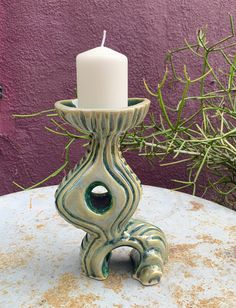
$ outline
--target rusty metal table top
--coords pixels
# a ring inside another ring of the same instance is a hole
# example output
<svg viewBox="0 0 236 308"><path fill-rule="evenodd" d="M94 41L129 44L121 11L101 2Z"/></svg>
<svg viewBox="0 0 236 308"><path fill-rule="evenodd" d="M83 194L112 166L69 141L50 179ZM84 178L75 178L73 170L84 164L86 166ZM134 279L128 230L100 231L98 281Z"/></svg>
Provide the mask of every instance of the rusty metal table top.
<svg viewBox="0 0 236 308"><path fill-rule="evenodd" d="M120 248L114 251L111 261L111 272L109 278L104 281L96 281L83 276L81 272L79 258L79 248L84 232L65 222L58 214L54 205L54 198L55 186L11 194L0 197L0 308L29 307L167 307L207 307L211 308L236 307L236 265L235 261L236 253L236 213L217 204L186 194L144 185L142 199L135 216L139 218L143 218L159 226L166 234L170 247L170 257L160 284L148 287L144 287L137 281L131 278L131 267L126 248Z"/></svg>

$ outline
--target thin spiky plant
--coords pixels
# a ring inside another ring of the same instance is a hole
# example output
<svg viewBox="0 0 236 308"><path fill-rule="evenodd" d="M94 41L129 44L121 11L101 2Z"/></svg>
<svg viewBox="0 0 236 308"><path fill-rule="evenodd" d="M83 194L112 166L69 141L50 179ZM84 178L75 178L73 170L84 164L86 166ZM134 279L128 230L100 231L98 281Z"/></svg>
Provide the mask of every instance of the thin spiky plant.
<svg viewBox="0 0 236 308"><path fill-rule="evenodd" d="M236 66L236 54L233 48L236 46L233 20L230 15L230 27L231 31L229 35L211 44L207 41L207 32L205 27L197 31L195 42L190 43L185 39L184 46L168 52L166 68L163 79L159 83L156 90L152 90L144 79L145 90L157 101L160 111L159 115L150 111L146 121L121 137L121 144L123 151L136 151L139 155L144 156L151 161L155 158L159 159L161 167L177 164L184 164L188 175L186 179L171 179L180 186L175 189L191 188L194 195L200 185L199 179L202 174L207 171L208 177L208 183L203 190L213 190L224 205L236 209L236 94L235 76ZM47 177L27 188L28 189L36 187L46 182L50 179L65 171L70 161L70 150L73 143L81 139L86 140L90 137L81 132L75 132L59 118L54 109L50 109L28 115L13 115L18 118L38 116L46 116L49 120L49 125L45 129L62 137L64 141L65 160L61 166ZM176 67L175 60L177 55L183 59L194 56L201 72L198 78L191 78L188 67L184 65L182 74ZM163 92L173 83L183 85L179 100L176 96L175 106L169 104L164 98ZM225 62L219 66L215 63L211 65L210 56L218 54ZM194 101L194 109L189 111L188 105ZM209 79L214 82L214 89L209 87ZM21 190L25 188L14 182Z"/></svg>

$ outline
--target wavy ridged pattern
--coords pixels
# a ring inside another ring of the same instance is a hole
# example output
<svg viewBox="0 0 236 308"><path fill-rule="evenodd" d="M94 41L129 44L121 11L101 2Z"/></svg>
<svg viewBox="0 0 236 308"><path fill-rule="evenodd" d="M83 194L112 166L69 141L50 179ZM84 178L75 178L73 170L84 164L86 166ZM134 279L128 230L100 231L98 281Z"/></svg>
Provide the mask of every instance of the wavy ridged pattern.
<svg viewBox="0 0 236 308"><path fill-rule="evenodd" d="M75 101L69 100L56 102L55 106L60 116L74 127L86 132L91 136L88 150L86 155L62 181L56 192L56 206L61 216L75 226L82 229L87 233L81 245L81 255L82 267L87 276L102 280L106 278L109 272L108 263L112 250L120 246L128 246L132 247L131 257L134 262L134 278L138 279L145 285L153 284L159 281L163 270L163 265L167 259L167 244L163 232L153 225L137 220L131 219L139 203L142 191L141 183L122 156L119 147L119 140L120 134L137 125L143 120L148 110L150 103L147 99L130 99L128 108L117 110L94 110L78 108ZM92 191L97 186L102 186L106 189L106 193L99 194Z"/></svg>

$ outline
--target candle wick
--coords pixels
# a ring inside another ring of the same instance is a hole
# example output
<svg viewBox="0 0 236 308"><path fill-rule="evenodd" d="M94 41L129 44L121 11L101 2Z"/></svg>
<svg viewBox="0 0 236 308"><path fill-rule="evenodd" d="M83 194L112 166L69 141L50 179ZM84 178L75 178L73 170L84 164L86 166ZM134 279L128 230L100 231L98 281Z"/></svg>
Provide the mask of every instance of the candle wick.
<svg viewBox="0 0 236 308"><path fill-rule="evenodd" d="M106 30L104 30L103 33L103 37L101 45L101 47L104 47L104 45L106 38Z"/></svg>

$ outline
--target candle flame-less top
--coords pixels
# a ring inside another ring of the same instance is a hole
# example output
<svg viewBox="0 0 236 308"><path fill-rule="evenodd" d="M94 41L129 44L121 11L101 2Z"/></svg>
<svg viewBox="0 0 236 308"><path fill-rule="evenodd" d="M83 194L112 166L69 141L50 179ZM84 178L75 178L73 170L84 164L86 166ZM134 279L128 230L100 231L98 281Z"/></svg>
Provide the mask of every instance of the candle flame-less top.
<svg viewBox="0 0 236 308"><path fill-rule="evenodd" d="M104 30L103 33L103 37L101 45L101 47L104 47L105 42L106 38L106 30Z"/></svg>

